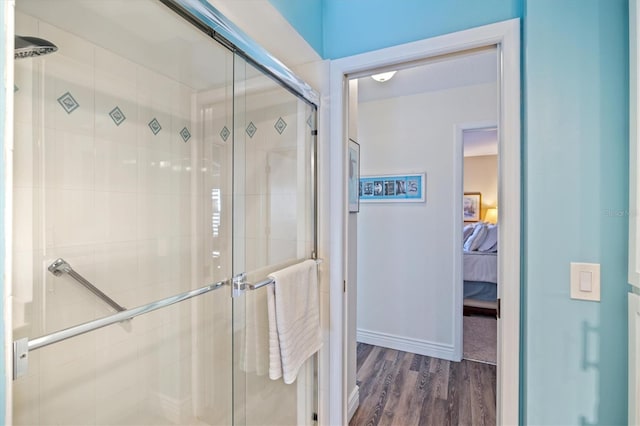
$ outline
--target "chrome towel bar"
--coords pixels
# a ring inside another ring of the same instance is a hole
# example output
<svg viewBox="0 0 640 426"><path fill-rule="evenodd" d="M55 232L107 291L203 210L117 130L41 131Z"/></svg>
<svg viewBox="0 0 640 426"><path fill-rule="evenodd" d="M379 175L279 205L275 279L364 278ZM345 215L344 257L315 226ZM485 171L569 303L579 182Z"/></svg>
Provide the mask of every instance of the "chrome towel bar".
<svg viewBox="0 0 640 426"><path fill-rule="evenodd" d="M236 297L243 293L246 290L256 290L266 286L275 282L272 278L267 278L263 280L256 283L251 283L246 281L247 275L246 273L241 273L233 277L232 282L232 296ZM321 259L314 259L316 264L320 264L324 261Z"/></svg>
<svg viewBox="0 0 640 426"><path fill-rule="evenodd" d="M117 323L129 320L133 318L209 292L220 288L230 283L225 280L193 290L169 297L134 308L125 310L114 314L42 336L33 339L23 338L13 342L13 378L14 380L26 373L28 366L28 356L29 352L67 339L92 331Z"/></svg>

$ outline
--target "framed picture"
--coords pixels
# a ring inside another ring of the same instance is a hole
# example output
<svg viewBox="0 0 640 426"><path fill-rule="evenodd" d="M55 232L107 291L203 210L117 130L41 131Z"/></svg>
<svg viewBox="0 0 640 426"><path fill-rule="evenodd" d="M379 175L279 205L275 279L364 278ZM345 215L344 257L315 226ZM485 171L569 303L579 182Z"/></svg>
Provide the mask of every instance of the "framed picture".
<svg viewBox="0 0 640 426"><path fill-rule="evenodd" d="M360 178L360 190L359 197L362 202L380 203L381 202L424 202L426 189L426 173L418 173L416 174L364 176Z"/></svg>
<svg viewBox="0 0 640 426"><path fill-rule="evenodd" d="M348 196L349 212L359 212L359 196L360 186L359 179L360 147L358 143L351 139L349 139L348 152L349 169L348 170Z"/></svg>
<svg viewBox="0 0 640 426"><path fill-rule="evenodd" d="M477 192L465 192L463 198L463 221L472 222L476 222L480 220L481 202L481 193Z"/></svg>

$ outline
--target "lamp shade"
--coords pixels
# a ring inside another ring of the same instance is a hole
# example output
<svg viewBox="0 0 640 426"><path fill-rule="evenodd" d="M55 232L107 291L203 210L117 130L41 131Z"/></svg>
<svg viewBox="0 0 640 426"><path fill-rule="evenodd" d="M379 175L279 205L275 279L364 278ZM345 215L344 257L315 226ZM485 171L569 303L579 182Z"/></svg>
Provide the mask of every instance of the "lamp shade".
<svg viewBox="0 0 640 426"><path fill-rule="evenodd" d="M484 217L484 221L490 223L494 224L497 223L498 217L497 208L490 208L488 209L487 209Z"/></svg>

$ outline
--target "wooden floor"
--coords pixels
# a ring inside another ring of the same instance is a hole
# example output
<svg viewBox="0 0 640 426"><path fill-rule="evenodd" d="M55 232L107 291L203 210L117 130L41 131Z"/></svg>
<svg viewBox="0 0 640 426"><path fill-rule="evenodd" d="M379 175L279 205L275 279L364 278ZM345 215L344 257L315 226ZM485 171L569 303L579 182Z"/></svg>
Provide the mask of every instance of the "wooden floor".
<svg viewBox="0 0 640 426"><path fill-rule="evenodd" d="M496 417L496 366L464 360L458 363L390 349L358 343L357 350L357 384L359 385L360 405L348 425L395 425L399 426L430 425L495 425Z"/></svg>

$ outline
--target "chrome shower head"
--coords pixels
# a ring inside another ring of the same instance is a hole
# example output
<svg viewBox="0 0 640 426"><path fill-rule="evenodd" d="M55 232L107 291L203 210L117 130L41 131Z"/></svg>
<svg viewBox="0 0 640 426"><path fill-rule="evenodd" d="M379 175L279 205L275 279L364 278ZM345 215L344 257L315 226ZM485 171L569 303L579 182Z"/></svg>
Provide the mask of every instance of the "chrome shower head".
<svg viewBox="0 0 640 426"><path fill-rule="evenodd" d="M54 52L58 50L57 46L47 40L35 37L27 36L21 36L15 35L15 52L14 59L33 57L43 55Z"/></svg>

